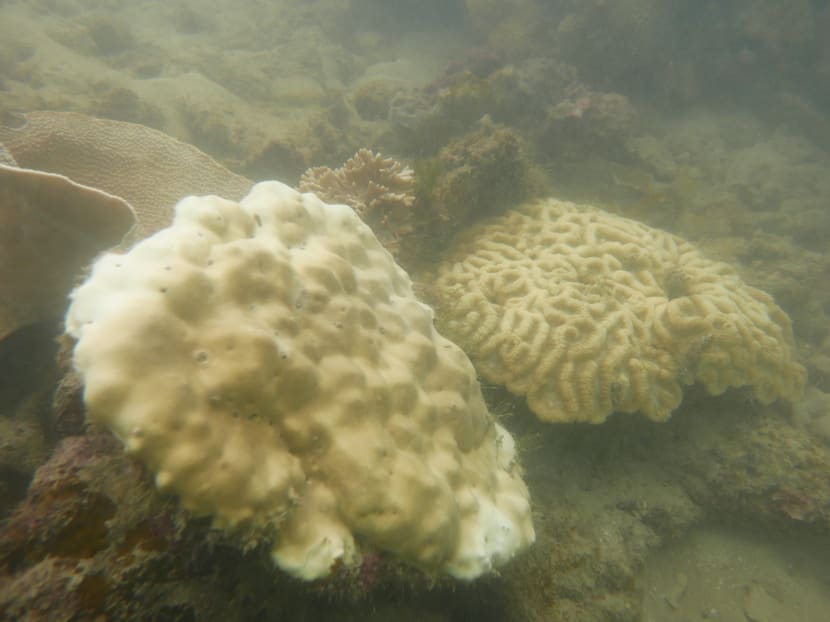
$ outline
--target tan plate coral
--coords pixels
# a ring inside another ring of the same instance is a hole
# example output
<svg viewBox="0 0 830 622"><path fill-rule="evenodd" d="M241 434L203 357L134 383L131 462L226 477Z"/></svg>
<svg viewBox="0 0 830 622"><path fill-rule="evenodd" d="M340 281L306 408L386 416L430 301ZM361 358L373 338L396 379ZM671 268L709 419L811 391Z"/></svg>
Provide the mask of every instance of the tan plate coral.
<svg viewBox="0 0 830 622"><path fill-rule="evenodd" d="M0 339L24 325L62 317L67 304L67 296L80 272L100 252L119 243L135 222L135 215L131 207L122 199L92 188L78 184L62 176L0 164Z"/></svg>
<svg viewBox="0 0 830 622"><path fill-rule="evenodd" d="M174 225L144 240L124 255L107 254L96 263L89 279L73 293L65 325L77 341L73 360L83 378L89 418L109 426L155 475L160 488L178 493L187 509L214 517L216 526L235 527L274 539L274 558L279 566L304 580L325 576L335 563L357 564L362 547L385 551L426 569L470 579L505 561L533 540L528 493L522 480L512 438L488 413L472 365L463 352L433 329L432 311L414 298L410 280L349 206L324 204L312 194L300 194L275 181L257 185L240 204L214 197L188 198L177 205Z"/></svg>
<svg viewBox="0 0 830 622"><path fill-rule="evenodd" d="M139 221L129 240L135 241L170 224L175 204L187 195L214 193L234 199L243 197L253 185L251 181L228 170L201 151L154 129L138 124L96 118L74 112L34 111L16 116L14 124L0 124L0 139L20 166L65 175L74 181L94 187L123 198L134 207Z"/></svg>
<svg viewBox="0 0 830 622"><path fill-rule="evenodd" d="M715 396L730 387L748 387L760 402L799 398L805 381L805 370L796 362L790 320L766 293L745 284L730 266L707 259L694 246L676 236L591 207L549 199L526 204L503 216L474 227L458 237L430 284L442 331L464 348L483 377L527 398L530 407L542 420L602 422L613 412L641 412L653 420L664 421L681 402L683 386L698 383Z"/></svg>

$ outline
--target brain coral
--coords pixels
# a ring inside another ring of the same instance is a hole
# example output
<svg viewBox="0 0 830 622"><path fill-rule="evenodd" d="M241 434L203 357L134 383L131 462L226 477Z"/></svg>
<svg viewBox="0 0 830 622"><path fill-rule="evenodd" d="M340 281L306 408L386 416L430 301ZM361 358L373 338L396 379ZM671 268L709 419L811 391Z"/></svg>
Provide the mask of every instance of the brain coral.
<svg viewBox="0 0 830 622"><path fill-rule="evenodd" d="M84 380L88 417L109 426L156 475L158 487L177 493L192 512L212 515L217 526L243 529L274 538L274 560L285 570L305 580L325 576L335 562L358 563L361 545L391 553L424 568L471 579L503 561L534 540L527 490L521 478L511 437L488 414L472 365L460 349L434 331L431 310L413 297L410 280L348 206L324 204L312 194L302 195L277 182L260 183L239 204L214 197L187 198L177 206L174 224L136 245L127 255L107 254L96 263L89 279L74 292L65 325L77 341L73 359Z"/></svg>
<svg viewBox="0 0 830 622"><path fill-rule="evenodd" d="M512 212L471 229L459 237L438 269L430 289L438 312L440 329L464 348L484 378L526 396L530 407L542 420L602 422L613 412L641 412L653 420L664 421L681 402L683 386L697 382L715 396L730 387L749 386L755 398L765 403L780 398L796 399L802 391L806 372L796 361L789 318L767 294L745 284L729 266L706 259L691 244L673 235L594 208L549 199L526 204Z"/></svg>

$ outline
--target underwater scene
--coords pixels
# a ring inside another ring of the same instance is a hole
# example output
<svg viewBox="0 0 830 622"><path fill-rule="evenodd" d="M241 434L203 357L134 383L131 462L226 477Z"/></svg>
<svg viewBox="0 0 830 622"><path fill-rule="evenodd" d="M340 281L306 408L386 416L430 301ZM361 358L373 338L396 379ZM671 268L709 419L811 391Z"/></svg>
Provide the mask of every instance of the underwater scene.
<svg viewBox="0 0 830 622"><path fill-rule="evenodd" d="M40 622L822 622L830 620L830 28L827 0L69 0L0 0L0 620Z"/></svg>

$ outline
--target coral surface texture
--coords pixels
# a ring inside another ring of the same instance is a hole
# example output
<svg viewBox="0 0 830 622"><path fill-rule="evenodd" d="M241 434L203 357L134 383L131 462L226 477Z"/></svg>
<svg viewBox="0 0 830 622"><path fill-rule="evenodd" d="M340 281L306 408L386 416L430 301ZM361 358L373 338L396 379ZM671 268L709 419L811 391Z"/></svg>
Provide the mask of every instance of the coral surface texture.
<svg viewBox="0 0 830 622"><path fill-rule="evenodd" d="M805 370L796 362L790 319L766 293L745 284L730 266L707 259L691 244L669 233L587 206L549 199L528 203L510 213L464 232L455 242L430 287L439 310L440 329L464 348L484 377L528 398L529 406L542 420L602 422L613 412L640 412L654 420L666 420L681 401L683 386L699 382L709 393L718 395L730 387L749 387L754 399L767 403L779 398L796 399L804 388Z"/></svg>
<svg viewBox="0 0 830 622"><path fill-rule="evenodd" d="M213 516L215 525L273 539L274 561L287 572L307 580L327 575L335 563L358 564L364 551L384 551L420 567L464 578L476 577L509 558L533 540L528 497L510 436L487 411L472 364L461 350L434 330L432 310L414 297L409 278L349 206L325 204L312 194L301 194L278 182L259 183L239 204L213 196L187 198L177 205L174 224L136 245L126 254L106 254L94 266L90 278L74 292L65 325L77 341L73 359L84 380L88 417L109 427L154 473L158 487L177 493L188 510Z"/></svg>

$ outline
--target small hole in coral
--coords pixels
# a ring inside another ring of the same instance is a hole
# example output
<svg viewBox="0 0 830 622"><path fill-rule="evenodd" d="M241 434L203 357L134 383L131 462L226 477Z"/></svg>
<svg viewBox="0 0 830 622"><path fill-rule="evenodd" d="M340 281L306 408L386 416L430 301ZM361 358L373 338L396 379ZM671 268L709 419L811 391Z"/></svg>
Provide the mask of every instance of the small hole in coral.
<svg viewBox="0 0 830 622"><path fill-rule="evenodd" d="M257 225L261 227L262 226L262 222L261 218L258 214L254 214L254 219Z"/></svg>

